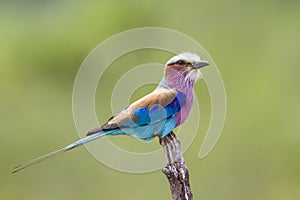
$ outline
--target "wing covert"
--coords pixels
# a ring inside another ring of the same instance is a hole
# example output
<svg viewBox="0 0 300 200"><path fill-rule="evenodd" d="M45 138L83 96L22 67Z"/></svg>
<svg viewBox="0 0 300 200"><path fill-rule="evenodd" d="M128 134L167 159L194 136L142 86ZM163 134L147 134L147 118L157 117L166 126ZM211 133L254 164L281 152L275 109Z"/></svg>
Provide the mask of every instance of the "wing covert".
<svg viewBox="0 0 300 200"><path fill-rule="evenodd" d="M98 128L98 133L100 129L101 131L125 128L133 128L139 126L144 126L164 120L165 120L174 116L181 110L181 107L185 105L186 97L183 93L177 91L164 88L158 88L151 93L138 100L126 107L119 113L108 120L105 124ZM93 134L92 132L89 134L89 135Z"/></svg>

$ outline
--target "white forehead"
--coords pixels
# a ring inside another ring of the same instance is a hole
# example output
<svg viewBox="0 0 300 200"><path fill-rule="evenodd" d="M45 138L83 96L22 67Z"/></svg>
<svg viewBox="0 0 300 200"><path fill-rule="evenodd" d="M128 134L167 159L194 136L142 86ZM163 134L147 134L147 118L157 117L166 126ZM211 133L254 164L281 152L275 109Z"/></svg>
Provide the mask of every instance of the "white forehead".
<svg viewBox="0 0 300 200"><path fill-rule="evenodd" d="M167 61L166 65L176 62L180 60L183 60L188 62L191 63L199 62L200 61L200 57L196 54L188 52L184 52L186 53L182 53L177 55L173 57Z"/></svg>

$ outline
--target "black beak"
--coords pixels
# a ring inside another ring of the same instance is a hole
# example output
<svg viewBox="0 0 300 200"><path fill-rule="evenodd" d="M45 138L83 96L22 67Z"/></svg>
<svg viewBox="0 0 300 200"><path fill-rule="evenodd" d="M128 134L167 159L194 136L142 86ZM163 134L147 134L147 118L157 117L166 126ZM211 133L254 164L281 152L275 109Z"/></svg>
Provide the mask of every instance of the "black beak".
<svg viewBox="0 0 300 200"><path fill-rule="evenodd" d="M193 64L192 63L192 68L197 69L204 67L209 65L209 62L203 60L198 62L197 62Z"/></svg>

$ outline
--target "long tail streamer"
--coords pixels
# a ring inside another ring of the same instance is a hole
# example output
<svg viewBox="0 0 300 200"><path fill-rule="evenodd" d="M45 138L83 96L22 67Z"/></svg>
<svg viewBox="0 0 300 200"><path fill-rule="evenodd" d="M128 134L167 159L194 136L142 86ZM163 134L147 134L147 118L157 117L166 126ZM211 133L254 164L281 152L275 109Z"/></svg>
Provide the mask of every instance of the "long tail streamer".
<svg viewBox="0 0 300 200"><path fill-rule="evenodd" d="M108 134L108 132L100 132L86 137L71 144L63 148L50 153L37 158L26 162L15 167L14 168L12 172L12 173L16 173L17 172L33 165L42 161L53 157L60 154L68 151L75 148L83 145L94 140L104 136Z"/></svg>

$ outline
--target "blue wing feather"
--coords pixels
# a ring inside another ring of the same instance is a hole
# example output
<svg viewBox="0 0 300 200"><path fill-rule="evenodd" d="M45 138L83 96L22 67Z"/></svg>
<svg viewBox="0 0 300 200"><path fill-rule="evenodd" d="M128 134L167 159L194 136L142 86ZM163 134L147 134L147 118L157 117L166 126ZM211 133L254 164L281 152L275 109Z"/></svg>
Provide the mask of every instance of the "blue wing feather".
<svg viewBox="0 0 300 200"><path fill-rule="evenodd" d="M179 92L178 92L176 96L172 102L166 106L161 108L162 107L158 104L157 104L150 108L146 107L147 108L138 108L133 111L134 115L135 113L136 119L132 121L135 123L131 125L137 126L135 125L141 126L146 125L170 118L177 114L184 105L185 105L186 101L186 97L183 93Z"/></svg>
<svg viewBox="0 0 300 200"><path fill-rule="evenodd" d="M111 118L108 122L96 130L91 132L90 135L100 131L109 132L107 135L131 135L136 137L141 140L150 141L156 136L164 137L166 135L175 128L176 122L175 117L181 109L186 103L186 96L184 93L177 91L172 91L164 89L165 90L161 89L146 97L137 101L130 105L124 108L124 110L115 116Z"/></svg>

